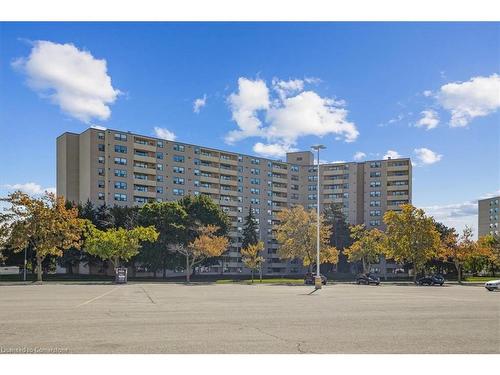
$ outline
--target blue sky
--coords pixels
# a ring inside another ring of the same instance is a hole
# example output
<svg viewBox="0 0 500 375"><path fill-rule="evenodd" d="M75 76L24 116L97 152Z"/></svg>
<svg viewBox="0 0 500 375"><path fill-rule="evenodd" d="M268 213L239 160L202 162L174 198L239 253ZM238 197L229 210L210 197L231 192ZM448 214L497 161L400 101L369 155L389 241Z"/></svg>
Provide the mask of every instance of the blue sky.
<svg viewBox="0 0 500 375"><path fill-rule="evenodd" d="M391 154L411 157L414 162L413 204L425 208L439 219L458 228L471 223L476 229L475 199L498 192L500 187L500 100L499 87L500 24L487 23L69 23L0 23L0 30L0 194L27 183L25 190L32 191L55 186L55 137L66 131L81 132L91 124L153 135L156 127L181 141L246 153L277 156L285 149L306 149L318 140L328 147L320 159L328 161L352 161L356 152L360 160L376 159ZM193 111L195 99L199 99L199 111Z"/></svg>

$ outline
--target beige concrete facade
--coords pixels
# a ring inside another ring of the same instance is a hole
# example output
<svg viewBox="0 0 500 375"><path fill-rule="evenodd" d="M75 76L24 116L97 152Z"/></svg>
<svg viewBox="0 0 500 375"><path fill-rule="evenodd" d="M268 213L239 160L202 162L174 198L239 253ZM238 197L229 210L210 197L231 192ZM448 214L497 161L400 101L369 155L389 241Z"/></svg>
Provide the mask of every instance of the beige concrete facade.
<svg viewBox="0 0 500 375"><path fill-rule="evenodd" d="M245 273L240 254L242 226L251 205L259 224L261 238L266 244L264 274L294 274L304 271L298 262L283 262L276 255L278 245L272 235L272 225L277 223L276 216L281 209L298 204L310 209L316 209L316 180L317 172L312 153L308 151L288 153L285 162L150 137L111 129L103 130L90 128L80 134L66 133L57 138L57 193L74 202L84 202L89 200L98 205L141 205L149 201L167 201L179 199L188 194L204 194L210 196L228 215L232 223L231 236L232 244L222 265L211 268L213 272ZM386 210L398 210L400 204L411 202L411 161L407 158L400 159L326 164L320 165L320 209L331 203L340 203L350 224L364 224L369 228L383 229L382 217Z"/></svg>
<svg viewBox="0 0 500 375"><path fill-rule="evenodd" d="M500 196L490 198L481 200L478 201L478 236L480 237L491 234L492 235L499 236L500 232Z"/></svg>

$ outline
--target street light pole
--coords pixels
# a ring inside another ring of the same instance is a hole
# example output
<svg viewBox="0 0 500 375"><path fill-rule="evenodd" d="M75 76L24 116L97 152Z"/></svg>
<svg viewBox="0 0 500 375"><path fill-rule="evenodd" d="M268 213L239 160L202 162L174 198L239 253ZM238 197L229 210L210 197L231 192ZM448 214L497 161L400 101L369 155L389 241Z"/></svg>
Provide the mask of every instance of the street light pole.
<svg viewBox="0 0 500 375"><path fill-rule="evenodd" d="M317 189L316 193L317 197L317 259L316 270L315 285L315 289L321 289L322 283L320 273L320 158L319 160L320 154L320 150L327 148L323 145L319 144L310 147L317 152Z"/></svg>

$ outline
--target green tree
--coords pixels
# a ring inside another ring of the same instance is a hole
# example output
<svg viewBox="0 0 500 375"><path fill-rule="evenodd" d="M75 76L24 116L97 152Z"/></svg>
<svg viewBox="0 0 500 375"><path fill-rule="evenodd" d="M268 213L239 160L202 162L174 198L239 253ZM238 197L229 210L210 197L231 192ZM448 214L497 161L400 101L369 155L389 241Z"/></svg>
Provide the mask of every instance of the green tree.
<svg viewBox="0 0 500 375"><path fill-rule="evenodd" d="M358 225L351 227L351 237L354 241L351 246L344 250L349 261L352 262L361 261L362 263L364 273L369 272L371 264L379 262L380 255L383 255L385 248L385 237L384 233L377 229L367 230L364 225Z"/></svg>
<svg viewBox="0 0 500 375"><path fill-rule="evenodd" d="M489 253L488 261L490 272L491 270L493 277L500 266L500 236L490 234L485 236L480 237L478 241L478 246L485 252Z"/></svg>
<svg viewBox="0 0 500 375"><path fill-rule="evenodd" d="M350 228L345 215L342 211L342 204L336 203L325 205L324 213L325 223L331 227L330 245L334 246L335 248L339 250L339 259L337 267L339 272L349 272L349 265L344 250L352 244L352 239L350 235Z"/></svg>
<svg viewBox="0 0 500 375"><path fill-rule="evenodd" d="M254 244L250 244L246 247L241 249L242 260L246 267L250 269L251 273L252 283L254 282L254 271L259 270L262 266L265 260L261 255L260 255L264 248L264 244L262 241L258 241L258 242Z"/></svg>
<svg viewBox="0 0 500 375"><path fill-rule="evenodd" d="M440 247L440 237L438 232L435 227L433 219L425 215L424 211L415 207L410 204L403 204L400 212L394 211L387 211L384 216L384 222L387 227L386 233L387 237L385 253L389 257L401 263L406 262L411 263L413 267L413 275L414 281L416 281L417 273L422 269L426 262L436 256Z"/></svg>
<svg viewBox="0 0 500 375"><path fill-rule="evenodd" d="M245 219L245 223L243 229L242 248L248 248L249 245L253 245L257 244L259 240L258 231L259 229L256 221L252 211L252 207L250 206L248 214Z"/></svg>
<svg viewBox="0 0 500 375"><path fill-rule="evenodd" d="M288 209L284 209L278 213L278 219L280 222L276 227L276 238L280 244L278 251L278 256L282 259L301 259L304 265L311 270L317 259L317 217L316 212L312 210L309 212L299 205ZM338 251L335 247L330 245L331 228L325 222L324 215L320 216L320 264L328 263L335 264L338 262Z"/></svg>
<svg viewBox="0 0 500 375"><path fill-rule="evenodd" d="M71 248L80 248L82 236L86 221L78 218L78 208L66 208L64 197L57 197L53 194L46 192L42 197L38 198L31 197L23 192L17 191L0 200L10 204L9 212L1 216L1 227L5 243L15 252L19 252L31 246L35 254L37 265L37 281L42 283L42 263L49 255L61 256L64 250Z"/></svg>
<svg viewBox="0 0 500 375"><path fill-rule="evenodd" d="M154 272L155 276L157 271L162 270L165 279L167 268L177 265L178 259L171 250L172 246L182 241L185 229L185 223L187 219L187 214L183 207L177 202L155 202L144 205L139 211L139 216L138 220L140 225L147 226L153 225L159 234L157 242L147 244L142 248L137 260Z"/></svg>
<svg viewBox="0 0 500 375"><path fill-rule="evenodd" d="M88 253L99 257L104 260L110 260L115 268L120 266L122 261L127 261L138 253L142 242L146 241L151 242L156 241L158 237L158 233L153 226L145 227L137 227L133 229L113 228L104 231L98 229L94 226L90 227L89 234L85 240L85 249Z"/></svg>

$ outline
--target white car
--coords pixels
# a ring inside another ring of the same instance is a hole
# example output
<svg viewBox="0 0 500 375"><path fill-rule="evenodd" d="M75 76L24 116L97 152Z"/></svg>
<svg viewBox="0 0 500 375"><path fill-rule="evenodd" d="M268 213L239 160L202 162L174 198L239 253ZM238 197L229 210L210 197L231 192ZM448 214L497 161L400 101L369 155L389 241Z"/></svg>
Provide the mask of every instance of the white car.
<svg viewBox="0 0 500 375"><path fill-rule="evenodd" d="M500 289L500 280L492 280L485 283L485 288L489 291L497 290Z"/></svg>

